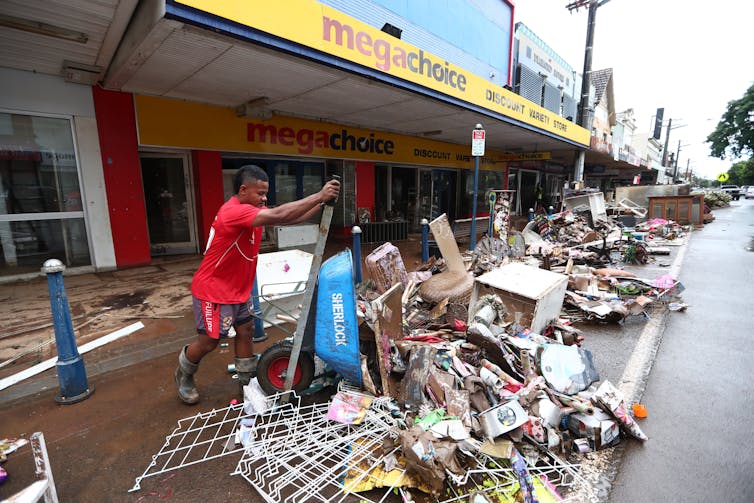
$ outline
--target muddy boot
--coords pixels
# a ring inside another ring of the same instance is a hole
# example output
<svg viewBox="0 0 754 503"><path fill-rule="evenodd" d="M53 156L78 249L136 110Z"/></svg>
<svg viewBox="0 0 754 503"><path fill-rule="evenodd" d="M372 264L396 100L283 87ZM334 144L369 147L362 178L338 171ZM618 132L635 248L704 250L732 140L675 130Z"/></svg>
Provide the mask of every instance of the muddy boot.
<svg viewBox="0 0 754 503"><path fill-rule="evenodd" d="M199 400L199 395L194 382L194 375L198 368L199 364L189 361L185 354L187 346L185 346L180 353L178 361L179 363L174 375L177 387L178 394L181 400L187 404L196 404Z"/></svg>
<svg viewBox="0 0 754 503"><path fill-rule="evenodd" d="M238 376L241 397L243 398L243 387L248 384L252 378L256 376L256 372L258 359L258 356L254 356L249 358L234 358L236 372Z"/></svg>

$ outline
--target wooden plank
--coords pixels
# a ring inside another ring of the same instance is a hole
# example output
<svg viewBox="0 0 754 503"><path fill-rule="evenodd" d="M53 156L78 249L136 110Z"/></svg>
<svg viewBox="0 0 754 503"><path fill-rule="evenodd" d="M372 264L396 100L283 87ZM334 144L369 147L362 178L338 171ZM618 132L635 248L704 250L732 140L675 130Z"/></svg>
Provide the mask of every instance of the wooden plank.
<svg viewBox="0 0 754 503"><path fill-rule="evenodd" d="M461 272L466 272L466 267L464 263L455 238L452 231L446 214L442 214L431 222L429 225L439 249L450 271Z"/></svg>
<svg viewBox="0 0 754 503"><path fill-rule="evenodd" d="M403 340L402 323L402 300L404 289L402 283L396 283L386 292L372 302L372 307L377 316L377 321L375 325L375 334L376 350L382 384L383 394L394 398L398 397L398 391L390 379L390 373L392 369L390 361L390 342L397 342Z"/></svg>

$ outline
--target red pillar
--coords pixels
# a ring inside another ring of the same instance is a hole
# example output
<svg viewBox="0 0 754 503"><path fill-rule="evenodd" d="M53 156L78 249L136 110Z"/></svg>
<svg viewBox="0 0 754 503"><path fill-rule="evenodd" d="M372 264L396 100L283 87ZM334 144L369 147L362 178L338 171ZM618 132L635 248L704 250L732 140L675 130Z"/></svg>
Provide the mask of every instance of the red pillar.
<svg viewBox="0 0 754 503"><path fill-rule="evenodd" d="M196 218L200 251L205 249L210 227L218 210L224 201L221 153L212 151L192 151L192 158L194 190L196 202Z"/></svg>
<svg viewBox="0 0 754 503"><path fill-rule="evenodd" d="M117 267L137 266L147 264L151 261L145 204L138 151L138 145L133 98L130 93L103 90L94 85L93 95L103 166L105 184L116 263Z"/></svg>
<svg viewBox="0 0 754 503"><path fill-rule="evenodd" d="M356 162L355 166L356 176L356 208L369 208L372 222L374 218L375 194L375 164L372 162Z"/></svg>

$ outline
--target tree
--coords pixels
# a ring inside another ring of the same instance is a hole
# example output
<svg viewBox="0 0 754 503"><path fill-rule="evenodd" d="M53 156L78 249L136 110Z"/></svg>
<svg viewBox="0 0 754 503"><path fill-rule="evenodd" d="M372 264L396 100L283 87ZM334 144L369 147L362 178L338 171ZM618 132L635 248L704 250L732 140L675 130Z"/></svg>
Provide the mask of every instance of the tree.
<svg viewBox="0 0 754 503"><path fill-rule="evenodd" d="M735 163L728 171L729 177L730 177L728 183L740 185L754 185L754 158L750 158L749 160Z"/></svg>
<svg viewBox="0 0 754 503"><path fill-rule="evenodd" d="M711 156L725 159L728 154L733 158L738 158L746 155L751 156L754 152L754 83L745 93L741 99L729 102L726 111L721 118L714 132L709 135L706 140L710 145Z"/></svg>

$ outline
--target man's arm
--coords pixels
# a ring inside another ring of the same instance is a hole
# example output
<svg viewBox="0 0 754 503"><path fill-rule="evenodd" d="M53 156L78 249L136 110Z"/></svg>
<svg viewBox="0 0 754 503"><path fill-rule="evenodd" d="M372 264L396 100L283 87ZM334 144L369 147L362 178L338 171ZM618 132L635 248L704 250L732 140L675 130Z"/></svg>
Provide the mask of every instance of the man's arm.
<svg viewBox="0 0 754 503"><path fill-rule="evenodd" d="M302 199L283 204L273 208L269 208L259 212L254 219L253 226L285 225L303 221L310 217L319 209L320 203L325 203L338 197L340 189L340 184L337 180L332 180L327 182L319 192L308 196Z"/></svg>

